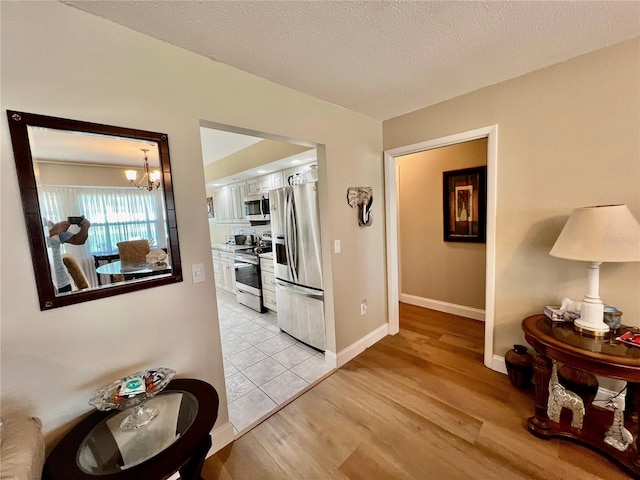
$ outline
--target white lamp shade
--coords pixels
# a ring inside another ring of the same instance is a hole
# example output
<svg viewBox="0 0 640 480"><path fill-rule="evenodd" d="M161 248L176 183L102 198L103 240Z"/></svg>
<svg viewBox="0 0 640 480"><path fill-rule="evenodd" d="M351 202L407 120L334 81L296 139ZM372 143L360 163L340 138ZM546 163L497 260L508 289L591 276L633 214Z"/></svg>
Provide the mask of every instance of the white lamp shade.
<svg viewBox="0 0 640 480"><path fill-rule="evenodd" d="M137 176L137 172L134 170L125 170L125 173L124 171L126 178L130 181L135 181Z"/></svg>
<svg viewBox="0 0 640 480"><path fill-rule="evenodd" d="M550 252L552 256L573 260L593 262L621 262L640 261L640 225L626 205L607 205L575 208Z"/></svg>
<svg viewBox="0 0 640 480"><path fill-rule="evenodd" d="M156 170L150 173L150 180L153 182L159 182L161 178L161 176L160 171Z"/></svg>

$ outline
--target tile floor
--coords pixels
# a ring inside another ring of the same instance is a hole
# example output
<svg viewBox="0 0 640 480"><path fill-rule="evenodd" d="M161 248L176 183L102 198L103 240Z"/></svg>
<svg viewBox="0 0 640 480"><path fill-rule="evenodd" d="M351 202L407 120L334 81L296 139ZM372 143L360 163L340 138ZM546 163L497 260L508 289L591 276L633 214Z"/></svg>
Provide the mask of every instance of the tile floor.
<svg viewBox="0 0 640 480"><path fill-rule="evenodd" d="M300 342L278 329L276 315L270 312L261 314L237 303L235 296L218 288L217 294L229 414L236 435L252 427L255 422L266 415L277 410L283 404L331 370L325 363L324 354Z"/></svg>

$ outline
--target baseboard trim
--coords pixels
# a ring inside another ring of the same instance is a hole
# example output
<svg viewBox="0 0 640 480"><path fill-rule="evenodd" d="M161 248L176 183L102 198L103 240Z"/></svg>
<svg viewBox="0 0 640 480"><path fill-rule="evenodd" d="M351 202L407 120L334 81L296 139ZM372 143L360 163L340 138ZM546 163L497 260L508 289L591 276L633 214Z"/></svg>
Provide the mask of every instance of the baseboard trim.
<svg viewBox="0 0 640 480"><path fill-rule="evenodd" d="M505 361L505 358L497 355L493 355L492 357L492 361L490 366L491 370L507 375L508 374Z"/></svg>
<svg viewBox="0 0 640 480"><path fill-rule="evenodd" d="M385 323L360 339L336 354L328 351L325 354L326 361L335 368L339 368L377 342L388 335L388 324Z"/></svg>
<svg viewBox="0 0 640 480"><path fill-rule="evenodd" d="M229 421L218 428L214 428L212 432L212 446L207 456L207 457L218 451L223 448L227 445L234 441L234 429L233 424Z"/></svg>
<svg viewBox="0 0 640 480"><path fill-rule="evenodd" d="M481 321L485 321L485 310L459 305L449 303L437 300L406 294L400 294L400 301L409 304L421 307L452 314Z"/></svg>

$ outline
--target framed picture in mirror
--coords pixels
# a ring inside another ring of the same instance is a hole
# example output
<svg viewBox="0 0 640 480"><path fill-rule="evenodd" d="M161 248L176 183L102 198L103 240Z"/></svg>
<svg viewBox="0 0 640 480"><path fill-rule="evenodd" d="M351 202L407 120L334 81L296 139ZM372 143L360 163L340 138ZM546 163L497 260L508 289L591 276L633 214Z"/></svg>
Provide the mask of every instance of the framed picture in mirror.
<svg viewBox="0 0 640 480"><path fill-rule="evenodd" d="M210 197L207 197L207 204L208 218L213 219L211 218L215 218L214 213L214 200L212 196L208 196Z"/></svg>
<svg viewBox="0 0 640 480"><path fill-rule="evenodd" d="M168 139L167 134L8 110L9 126L41 311L49 309L182 281L177 221L174 202ZM118 245L137 241L140 271L125 270L120 262ZM108 259L109 269L104 268L104 259Z"/></svg>

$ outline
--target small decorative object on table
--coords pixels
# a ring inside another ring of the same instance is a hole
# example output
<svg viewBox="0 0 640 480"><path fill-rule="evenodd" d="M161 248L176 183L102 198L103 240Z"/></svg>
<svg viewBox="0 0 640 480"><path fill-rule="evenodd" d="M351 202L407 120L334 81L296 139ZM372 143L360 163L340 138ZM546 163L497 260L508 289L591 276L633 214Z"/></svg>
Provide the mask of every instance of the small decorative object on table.
<svg viewBox="0 0 640 480"><path fill-rule="evenodd" d="M615 306L605 305L604 310L604 322L608 325L612 332L617 333L621 326L622 322L622 313L624 312L619 311Z"/></svg>
<svg viewBox="0 0 640 480"><path fill-rule="evenodd" d="M505 356L505 361L509 378L509 379L514 386L520 389L525 389L530 385L533 374L533 358L529 354L526 346L522 345L514 345L513 349L507 352Z"/></svg>
<svg viewBox="0 0 640 480"><path fill-rule="evenodd" d="M149 265L149 267L153 270L165 269L167 266L166 260L168 257L167 253L163 249L157 248L159 249L152 249L145 257L146 261Z"/></svg>
<svg viewBox="0 0 640 480"><path fill-rule="evenodd" d="M572 322L580 317L581 306L581 302L577 302L565 297L560 306L546 306L544 309L544 314L553 321L562 322Z"/></svg>
<svg viewBox="0 0 640 480"><path fill-rule="evenodd" d="M640 347L640 333L628 331L615 339L618 341L630 345L637 347Z"/></svg>
<svg viewBox="0 0 640 480"><path fill-rule="evenodd" d="M572 322L580 316L579 313L563 310L558 306L546 306L544 309L544 314L550 319L555 322Z"/></svg>
<svg viewBox="0 0 640 480"><path fill-rule="evenodd" d="M620 451L625 451L633 441L633 435L624 426L625 397L620 395L621 392L610 398L606 405L612 409L614 413L613 423L610 428L606 431L604 442Z"/></svg>
<svg viewBox="0 0 640 480"><path fill-rule="evenodd" d="M113 382L96 393L88 403L102 411L106 411L114 409L121 410L133 408L132 413L124 419L120 426L122 430L133 430L144 426L151 422L159 413L156 408L144 408L144 402L153 397L165 388L176 373L173 369L162 367L139 372Z"/></svg>
<svg viewBox="0 0 640 480"><path fill-rule="evenodd" d="M548 388L549 396L548 394L547 414L550 420L559 424L562 409L567 407L572 413L572 417L571 426L575 428L582 429L584 420L585 410L584 403L581 397L575 393L570 391L559 383L557 369L556 361L552 359L552 371Z"/></svg>

